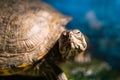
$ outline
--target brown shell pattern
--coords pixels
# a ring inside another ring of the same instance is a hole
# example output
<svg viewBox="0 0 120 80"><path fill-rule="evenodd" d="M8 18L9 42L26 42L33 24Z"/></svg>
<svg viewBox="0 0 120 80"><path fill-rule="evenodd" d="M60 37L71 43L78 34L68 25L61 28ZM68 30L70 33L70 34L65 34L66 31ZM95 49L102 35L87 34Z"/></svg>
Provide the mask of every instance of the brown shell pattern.
<svg viewBox="0 0 120 80"><path fill-rule="evenodd" d="M53 46L58 39L60 35L65 29L65 25L69 20L69 18L65 16L64 16L55 10L50 6L45 3L41 2L37 0L4 0L0 1L0 68L8 68L12 66L17 66L21 65L25 63L27 64L42 58Z"/></svg>

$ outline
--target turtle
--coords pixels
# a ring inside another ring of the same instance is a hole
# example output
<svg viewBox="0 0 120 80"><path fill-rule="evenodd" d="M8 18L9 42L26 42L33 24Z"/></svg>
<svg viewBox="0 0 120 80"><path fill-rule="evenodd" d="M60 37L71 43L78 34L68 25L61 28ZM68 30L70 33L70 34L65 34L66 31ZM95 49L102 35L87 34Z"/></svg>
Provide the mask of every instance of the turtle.
<svg viewBox="0 0 120 80"><path fill-rule="evenodd" d="M68 80L68 79L65 74L58 66L63 62L73 59L75 55L86 50L87 48L87 42L84 34L78 29L69 30L65 27L67 24L72 18L66 15L64 15L58 11L48 4L40 0L4 0L0 1L0 76L21 75L39 76L43 77L47 80Z"/></svg>

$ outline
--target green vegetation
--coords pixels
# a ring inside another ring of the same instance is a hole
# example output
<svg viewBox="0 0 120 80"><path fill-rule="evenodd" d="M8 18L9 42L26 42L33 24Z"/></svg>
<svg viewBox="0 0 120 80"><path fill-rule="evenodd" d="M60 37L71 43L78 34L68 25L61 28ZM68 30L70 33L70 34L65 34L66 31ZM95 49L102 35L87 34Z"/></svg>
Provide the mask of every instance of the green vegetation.
<svg viewBox="0 0 120 80"><path fill-rule="evenodd" d="M69 80L120 80L120 76L119 75L120 73L114 70L112 70L112 69L106 62L95 60L94 59L91 63L81 64L80 64L73 62L68 62L64 64L62 64L62 68L65 72L69 78Z"/></svg>

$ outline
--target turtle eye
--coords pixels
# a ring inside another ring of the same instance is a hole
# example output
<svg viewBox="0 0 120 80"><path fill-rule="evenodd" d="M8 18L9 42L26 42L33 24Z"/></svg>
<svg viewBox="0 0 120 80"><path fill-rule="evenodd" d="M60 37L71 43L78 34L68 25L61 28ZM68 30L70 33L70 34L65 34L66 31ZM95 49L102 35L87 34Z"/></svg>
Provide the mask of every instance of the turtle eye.
<svg viewBox="0 0 120 80"><path fill-rule="evenodd" d="M75 34L79 34L81 32L77 29L73 31Z"/></svg>
<svg viewBox="0 0 120 80"><path fill-rule="evenodd" d="M81 32L79 31L76 33L79 34Z"/></svg>

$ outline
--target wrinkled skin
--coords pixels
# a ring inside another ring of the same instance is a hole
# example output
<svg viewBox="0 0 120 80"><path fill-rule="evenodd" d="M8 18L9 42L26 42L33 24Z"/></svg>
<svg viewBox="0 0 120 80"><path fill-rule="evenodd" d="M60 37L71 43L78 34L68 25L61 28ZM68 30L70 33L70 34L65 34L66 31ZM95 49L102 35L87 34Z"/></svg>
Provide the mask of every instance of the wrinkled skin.
<svg viewBox="0 0 120 80"><path fill-rule="evenodd" d="M59 40L59 48L61 55L62 53L63 58L67 58L67 59L72 56L73 57L77 54L78 54L83 51L85 51L87 47L87 43L85 39L85 36L77 29L73 30L69 30L62 33L64 34L62 34L60 39Z"/></svg>
<svg viewBox="0 0 120 80"><path fill-rule="evenodd" d="M46 75L42 74L44 76L48 78L47 80L51 80L50 79L49 77L52 77L52 79L57 80L68 80L68 79L64 72L58 67L60 63L65 61L68 60L75 60L73 59L76 55L80 54L86 50L87 46L86 38L85 37L79 30L75 29L76 30L67 30L62 33L59 39L53 47L45 57L46 58L41 59L44 60L42 64L39 66L40 70L41 68L43 72L46 73ZM48 75L49 76L45 76L47 75ZM38 63L37 65L39 65Z"/></svg>
<svg viewBox="0 0 120 80"><path fill-rule="evenodd" d="M62 33L59 39L53 47L45 57L44 59L47 65L48 64L49 66L49 70L44 72L48 74L46 75L50 75L47 77L53 76L53 80L55 77L55 80L68 80L68 79L64 72L58 67L60 63L65 61L68 60L74 60L73 57L74 59L76 55L80 54L82 54L80 53L85 51L87 47L87 43L85 35L82 34L81 31L80 31L77 29L73 30L67 30ZM48 68L47 66L44 66L44 68L46 67ZM54 60L53 58L54 56ZM56 75L57 73L57 77ZM50 71L51 70L53 71Z"/></svg>

